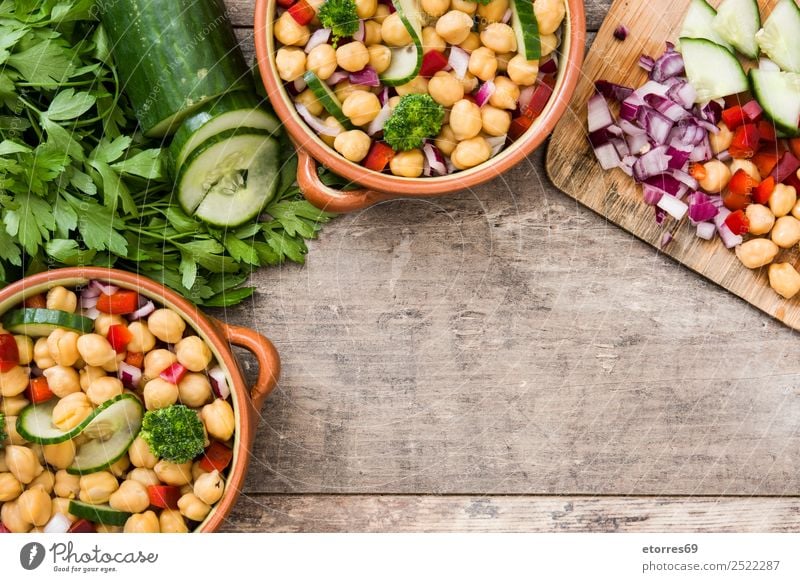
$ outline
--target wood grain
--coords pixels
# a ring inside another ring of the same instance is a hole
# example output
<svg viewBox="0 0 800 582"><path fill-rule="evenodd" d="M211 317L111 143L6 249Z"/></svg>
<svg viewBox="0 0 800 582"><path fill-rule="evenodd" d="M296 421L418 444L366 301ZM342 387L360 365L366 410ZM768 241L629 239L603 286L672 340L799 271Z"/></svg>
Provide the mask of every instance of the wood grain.
<svg viewBox="0 0 800 582"><path fill-rule="evenodd" d="M664 533L669 532L722 533L795 532L800 514L800 498L646 498L636 497L612 498L505 496L501 497L439 496L273 496L260 495L241 499L224 530L232 532L270 531L275 532L527 532L544 533L581 532L604 533Z"/></svg>

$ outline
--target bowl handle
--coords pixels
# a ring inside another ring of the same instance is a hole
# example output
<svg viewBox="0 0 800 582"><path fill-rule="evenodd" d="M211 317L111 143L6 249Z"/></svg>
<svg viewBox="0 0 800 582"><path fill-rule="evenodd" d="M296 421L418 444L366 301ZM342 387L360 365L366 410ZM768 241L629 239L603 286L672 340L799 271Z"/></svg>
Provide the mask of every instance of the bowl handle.
<svg viewBox="0 0 800 582"><path fill-rule="evenodd" d="M307 200L320 209L336 213L344 213L362 209L370 206L378 202L391 199L396 196L367 189L361 189L346 191L337 190L326 185L320 180L317 170L317 162L303 147L297 147L298 163L297 179L300 188Z"/></svg>
<svg viewBox="0 0 800 582"><path fill-rule="evenodd" d="M250 393L253 406L256 411L260 410L264 400L277 384L281 366L279 354L271 341L262 335L250 329L217 321L218 325L229 342L234 345L245 348L254 354L259 364L259 372L257 380Z"/></svg>

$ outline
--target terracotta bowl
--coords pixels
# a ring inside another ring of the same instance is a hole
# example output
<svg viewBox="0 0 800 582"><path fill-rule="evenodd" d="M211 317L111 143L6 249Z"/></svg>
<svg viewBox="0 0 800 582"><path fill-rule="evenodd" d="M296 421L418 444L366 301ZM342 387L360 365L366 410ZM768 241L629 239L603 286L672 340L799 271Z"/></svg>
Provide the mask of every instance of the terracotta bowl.
<svg viewBox="0 0 800 582"><path fill-rule="evenodd" d="M278 75L274 58L275 42L272 30L277 0L256 0L255 19L255 45L259 68L272 105L283 123L296 146L298 155L298 182L305 197L316 206L334 212L348 212L364 208L384 200L402 197L419 197L441 195L476 186L498 176L525 158L542 143L551 132L567 107L578 80L583 59L585 40L585 20L584 5L581 0L565 0L567 12L562 43L558 50L560 68L553 96L541 115L523 136L492 159L474 168L446 176L425 178L406 178L375 172L347 160L323 142L307 125L298 114ZM318 162L362 188L350 191L339 191L324 185L316 174Z"/></svg>
<svg viewBox="0 0 800 582"><path fill-rule="evenodd" d="M235 428L233 461L226 480L226 489L223 497L214 507L209 515L194 531L212 532L218 529L229 514L241 490L247 470L249 456L264 399L276 385L280 370L280 359L274 345L266 338L252 330L223 323L205 315L183 297L148 278L114 269L91 267L75 267L53 270L28 277L0 290L0 316L26 299L57 285L72 287L84 285L91 279L107 281L119 287L135 290L157 303L175 310L210 347L217 361L226 372L231 390L236 424ZM259 373L254 387L248 387L231 349L231 344L245 348L254 354L259 364Z"/></svg>

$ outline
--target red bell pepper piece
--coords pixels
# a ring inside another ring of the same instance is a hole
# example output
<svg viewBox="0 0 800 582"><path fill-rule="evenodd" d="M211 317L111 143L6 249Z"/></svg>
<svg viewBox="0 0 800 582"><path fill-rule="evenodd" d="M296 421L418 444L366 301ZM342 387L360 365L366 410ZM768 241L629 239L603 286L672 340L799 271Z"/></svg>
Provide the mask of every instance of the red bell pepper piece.
<svg viewBox="0 0 800 582"><path fill-rule="evenodd" d="M136 352L128 351L124 361L130 365L142 369L144 362L144 354L141 352Z"/></svg>
<svg viewBox="0 0 800 582"><path fill-rule="evenodd" d="M746 195L750 194L752 191L759 183L752 178L744 169L739 169L734 174L728 184L728 189L732 194Z"/></svg>
<svg viewBox="0 0 800 582"><path fill-rule="evenodd" d="M28 308L46 308L46 296L43 294L38 294L23 300L23 307Z"/></svg>
<svg viewBox="0 0 800 582"><path fill-rule="evenodd" d="M744 211L740 209L728 215L728 216L725 220L725 224L735 235L742 235L747 233L750 227L749 220Z"/></svg>
<svg viewBox="0 0 800 582"><path fill-rule="evenodd" d="M395 156L395 152L391 147L384 143L375 141L372 145L363 163L366 168L378 172L384 171L391 160Z"/></svg>
<svg viewBox="0 0 800 582"><path fill-rule="evenodd" d="M728 128L729 130L734 131L740 126L746 123L748 119L742 107L738 105L726 109L721 113L722 120Z"/></svg>
<svg viewBox="0 0 800 582"><path fill-rule="evenodd" d="M187 370L184 366L177 362L175 362L160 373L160 378L169 383L177 385L183 378L187 372Z"/></svg>
<svg viewBox="0 0 800 582"><path fill-rule="evenodd" d="M199 462L199 465L204 471L211 472L215 470L222 472L230 463L234 452L228 447L219 441L213 441L209 447L205 449L203 456Z"/></svg>
<svg viewBox="0 0 800 582"><path fill-rule="evenodd" d="M731 156L735 158L752 158L758 149L760 140L759 127L755 124L749 123L739 127L735 130L731 145L728 150Z"/></svg>
<svg viewBox="0 0 800 582"><path fill-rule="evenodd" d="M47 378L43 377L37 377L30 380L27 392L28 399L31 403L38 404L48 401L55 396L49 387Z"/></svg>
<svg viewBox="0 0 800 582"><path fill-rule="evenodd" d="M125 352L128 344L132 341L133 335L125 324L114 324L109 327L107 334L107 339L116 352L119 353Z"/></svg>
<svg viewBox="0 0 800 582"><path fill-rule="evenodd" d="M283 8L288 8L293 4L294 0L277 0L278 7L279 6Z"/></svg>
<svg viewBox="0 0 800 582"><path fill-rule="evenodd" d="M777 164L780 158L779 154L769 151L760 151L751 159L758 169L760 176L763 178L770 175Z"/></svg>
<svg viewBox="0 0 800 582"><path fill-rule="evenodd" d="M70 526L68 533L96 533L96 529L95 525L91 522L85 519L79 519Z"/></svg>
<svg viewBox="0 0 800 582"><path fill-rule="evenodd" d="M800 138L796 138L788 140L789 147L790 149L796 157L800 158Z"/></svg>
<svg viewBox="0 0 800 582"><path fill-rule="evenodd" d="M756 123L760 121L763 115L763 110L759 104L756 100L751 100L742 107L742 111L745 116L749 122Z"/></svg>
<svg viewBox="0 0 800 582"><path fill-rule="evenodd" d="M17 344L12 334L8 333L0 334L0 372L7 372L19 364L19 354Z"/></svg>
<svg viewBox="0 0 800 582"><path fill-rule="evenodd" d="M776 133L774 125L770 121L764 120L758 121L758 127L760 139L763 142L771 143L776 141Z"/></svg>
<svg viewBox="0 0 800 582"><path fill-rule="evenodd" d="M115 314L119 315L133 313L138 308L139 296L135 291L127 290L120 290L112 295L101 294L98 299L97 308L100 312L110 314Z"/></svg>
<svg viewBox="0 0 800 582"><path fill-rule="evenodd" d="M768 176L752 191L753 202L765 205L769 202L769 199L775 188L776 183L772 176Z"/></svg>
<svg viewBox="0 0 800 582"><path fill-rule="evenodd" d="M750 195L731 192L728 192L723 195L723 203L725 207L732 211L745 209L748 205L752 203L752 199Z"/></svg>
<svg viewBox="0 0 800 582"><path fill-rule="evenodd" d="M177 503L181 496L180 487L168 485L149 485L147 489L151 505L163 509L178 509Z"/></svg>
<svg viewBox="0 0 800 582"><path fill-rule="evenodd" d="M296 22L302 26L306 25L312 21L316 14L314 7L309 4L306 0L298 0L297 2L288 8L288 12L296 21Z"/></svg>
<svg viewBox="0 0 800 582"><path fill-rule="evenodd" d="M438 72L444 69L448 63L448 59L442 52L435 50L430 50L424 54L419 75L426 78L430 78Z"/></svg>
<svg viewBox="0 0 800 582"><path fill-rule="evenodd" d="M551 75L547 75L542 78L541 82L537 87L534 92L529 103L517 118L513 119L509 131L509 135L512 139L516 140L531 126L533 122L542 112L551 98L555 84L555 77Z"/></svg>

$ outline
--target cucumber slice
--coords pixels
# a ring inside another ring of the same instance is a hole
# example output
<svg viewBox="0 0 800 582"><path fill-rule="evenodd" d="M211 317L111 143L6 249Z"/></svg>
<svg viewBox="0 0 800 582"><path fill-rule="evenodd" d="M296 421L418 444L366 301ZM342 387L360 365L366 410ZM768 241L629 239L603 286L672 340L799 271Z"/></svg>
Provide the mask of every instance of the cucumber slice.
<svg viewBox="0 0 800 582"><path fill-rule="evenodd" d="M279 148L277 140L263 133L251 133L242 133L243 130L233 130L220 134L209 140L192 154L184 165L178 180L178 200L185 211L210 224L225 227L237 226L255 217L273 198L279 182Z"/></svg>
<svg viewBox="0 0 800 582"><path fill-rule="evenodd" d="M66 469L68 473L81 475L104 470L120 459L125 454L140 431L144 410L140 401L132 394L124 393L108 401L95 410L90 421L80 433L91 439L78 447L73 463Z"/></svg>
<svg viewBox="0 0 800 582"><path fill-rule="evenodd" d="M333 90L312 71L307 71L304 76L304 80L315 96L320 102L325 110L332 116L347 130L354 129L349 119L343 112L341 103Z"/></svg>
<svg viewBox="0 0 800 582"><path fill-rule="evenodd" d="M761 26L761 22L758 4L755 0L724 0L717 10L717 14L712 23L713 30L728 43L741 53L752 59L757 59L759 50L755 35Z"/></svg>
<svg viewBox="0 0 800 582"><path fill-rule="evenodd" d="M110 505L104 504L95 505L71 499L68 508L69 513L79 518L85 519L92 522L107 525L120 526L124 526L127 520L132 514L128 512L113 509Z"/></svg>
<svg viewBox="0 0 800 582"><path fill-rule="evenodd" d="M785 71L800 73L800 8L795 4L795 0L780 0L764 24L763 28L755 35L758 44L762 51Z"/></svg>
<svg viewBox="0 0 800 582"><path fill-rule="evenodd" d="M719 35L715 31L713 27L713 21L718 12L705 0L691 0L689 8L684 19L681 31L679 36L683 38L689 38L706 39L724 46L733 52L733 47L728 43Z"/></svg>
<svg viewBox="0 0 800 582"><path fill-rule="evenodd" d="M395 86L406 84L418 75L421 68L423 56L422 41L422 10L417 0L392 0L392 3L402 22L412 39L411 43L403 47L390 47L392 55L390 66L379 76L384 85Z"/></svg>
<svg viewBox="0 0 800 582"><path fill-rule="evenodd" d="M511 25L515 33L517 40L517 51L524 54L527 60L539 60L541 56L541 47L538 23L533 6L533 0L512 0L510 6L512 11L511 20Z"/></svg>
<svg viewBox="0 0 800 582"><path fill-rule="evenodd" d="M224 131L241 128L250 128L262 130L271 134L279 130L281 124L276 117L260 107L260 100L249 92L236 91L225 95L217 100L210 106L188 117L181 125L173 138L169 150L173 163L174 175L178 175L181 167L189 155L207 140Z"/></svg>
<svg viewBox="0 0 800 582"><path fill-rule="evenodd" d="M77 314L63 311L40 308L26 308L9 312L3 319L3 324L6 329L16 334L22 334L33 338L46 337L56 329L66 329L82 333L89 333L93 330L94 322L90 319Z"/></svg>
<svg viewBox="0 0 800 582"><path fill-rule="evenodd" d="M680 38L680 49L684 60L686 72L689 81L694 87L697 93L696 102L700 103L746 91L749 87L747 78L741 65L733 53L724 47L705 39Z"/></svg>
<svg viewBox="0 0 800 582"><path fill-rule="evenodd" d="M782 134L789 137L800 136L800 74L785 72L764 71L757 69L751 69L750 76L753 94L761 106L766 116L772 121Z"/></svg>

